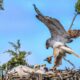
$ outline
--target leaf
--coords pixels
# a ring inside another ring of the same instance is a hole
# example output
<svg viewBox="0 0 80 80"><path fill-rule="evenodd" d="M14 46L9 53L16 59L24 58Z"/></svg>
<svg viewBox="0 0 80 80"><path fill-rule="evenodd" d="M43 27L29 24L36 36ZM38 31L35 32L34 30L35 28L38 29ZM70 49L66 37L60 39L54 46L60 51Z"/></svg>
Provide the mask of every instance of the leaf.
<svg viewBox="0 0 80 80"><path fill-rule="evenodd" d="M19 56L21 58L25 58L27 53L25 52L27 51L19 51L18 57Z"/></svg>
<svg viewBox="0 0 80 80"><path fill-rule="evenodd" d="M13 56L17 56L17 53L15 51L8 49L10 50L8 50L4 53L8 53Z"/></svg>
<svg viewBox="0 0 80 80"><path fill-rule="evenodd" d="M11 44L12 47L16 50L17 50L17 45L15 43L11 42L8 43Z"/></svg>
<svg viewBox="0 0 80 80"><path fill-rule="evenodd" d="M79 15L80 13L80 0L78 0L76 4L75 5L75 10Z"/></svg>
<svg viewBox="0 0 80 80"><path fill-rule="evenodd" d="M21 47L20 40L17 40L17 47L20 48Z"/></svg>

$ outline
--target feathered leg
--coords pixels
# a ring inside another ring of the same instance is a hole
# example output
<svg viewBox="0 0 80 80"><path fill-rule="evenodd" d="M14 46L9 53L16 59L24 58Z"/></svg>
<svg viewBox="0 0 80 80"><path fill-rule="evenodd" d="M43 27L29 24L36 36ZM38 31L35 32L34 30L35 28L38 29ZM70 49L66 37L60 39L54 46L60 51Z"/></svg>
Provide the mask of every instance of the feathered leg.
<svg viewBox="0 0 80 80"><path fill-rule="evenodd" d="M59 49L58 48L54 48L53 53L54 58L56 58L59 54Z"/></svg>
<svg viewBox="0 0 80 80"><path fill-rule="evenodd" d="M64 55L63 56L63 51L59 48L54 48L54 65L53 69L55 70L58 66L62 64L62 59ZM61 54L61 52L62 52L62 53Z"/></svg>

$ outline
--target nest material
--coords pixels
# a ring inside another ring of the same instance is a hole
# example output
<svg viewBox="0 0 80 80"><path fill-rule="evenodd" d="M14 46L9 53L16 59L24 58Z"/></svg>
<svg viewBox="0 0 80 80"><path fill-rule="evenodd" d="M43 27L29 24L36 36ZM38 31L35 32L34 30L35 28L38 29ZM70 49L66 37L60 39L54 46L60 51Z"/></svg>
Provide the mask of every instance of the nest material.
<svg viewBox="0 0 80 80"><path fill-rule="evenodd" d="M45 73L47 74L34 74L29 78L31 79L28 79L29 80L68 80L66 79L73 80L80 80L80 70L78 69L79 70L70 69L67 69L63 70L58 70L54 72L52 73L54 74ZM16 78L16 80L20 80L19 76L18 78L14 77L11 79ZM22 78L21 80L27 80L27 79L26 78Z"/></svg>

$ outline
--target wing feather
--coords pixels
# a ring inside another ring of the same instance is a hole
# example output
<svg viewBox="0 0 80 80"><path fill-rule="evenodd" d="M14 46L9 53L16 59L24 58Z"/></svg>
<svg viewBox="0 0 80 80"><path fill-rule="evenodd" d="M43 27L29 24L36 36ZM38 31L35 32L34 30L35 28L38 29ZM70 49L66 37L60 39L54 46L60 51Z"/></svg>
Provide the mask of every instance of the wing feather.
<svg viewBox="0 0 80 80"><path fill-rule="evenodd" d="M57 28L54 28L56 27L51 24L53 22L45 18L49 18L46 16L47 17L43 16L43 15L35 5L33 5L35 10L37 14L36 16L37 18L38 19L46 25L47 25L49 26L47 26L50 31L52 37L56 37L59 33L58 34ZM50 24L50 26L48 25Z"/></svg>
<svg viewBox="0 0 80 80"><path fill-rule="evenodd" d="M55 25L59 32L61 32L63 34L67 33L66 32L66 31L60 21L54 18L49 17L51 18L48 20L53 21L51 22Z"/></svg>
<svg viewBox="0 0 80 80"><path fill-rule="evenodd" d="M43 23L46 25L49 30L51 34L51 37L56 40L66 43L66 42L70 42L68 40L68 38L70 38L69 34L67 33L62 25L58 19L57 21L57 19L46 16L43 16L43 15L34 4L34 8L37 14L36 16L37 18L38 19Z"/></svg>
<svg viewBox="0 0 80 80"><path fill-rule="evenodd" d="M80 30L68 30L68 34L72 37L70 38L75 38L80 37Z"/></svg>

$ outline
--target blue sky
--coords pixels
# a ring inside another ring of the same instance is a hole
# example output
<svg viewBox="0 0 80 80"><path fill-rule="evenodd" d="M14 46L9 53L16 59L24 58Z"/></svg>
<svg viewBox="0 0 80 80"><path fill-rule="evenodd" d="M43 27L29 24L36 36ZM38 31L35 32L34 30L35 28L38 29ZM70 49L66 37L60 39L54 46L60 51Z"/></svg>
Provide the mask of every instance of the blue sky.
<svg viewBox="0 0 80 80"><path fill-rule="evenodd" d="M28 62L31 64L42 64L46 63L47 65L47 66L51 67L53 65L50 65L43 61L46 57L53 54L53 53L52 49L46 50L45 45L45 43L46 39L50 37L50 34L48 30L44 24L43 24L35 18L35 16L36 14L32 5L35 4L37 4L36 5L44 15L53 17L58 19L62 23L66 30L68 30L71 23L73 17L75 13L74 8L74 7L76 0L8 0L4 0L4 6L5 10L4 11L0 11L0 64L7 62L10 58L10 55L9 55L2 53L8 49L12 47L7 43L10 41L14 42L19 39L21 40L22 45L22 49L27 51L31 51L32 53L32 55L28 57ZM76 39L75 39L73 43L69 44L69 45L75 52L79 54L80 52L80 38ZM70 60L78 67L80 66L80 59L79 59L72 55L67 55L67 57L66 58ZM74 28L79 29L80 24L80 16L78 16L75 21L73 27ZM70 64L64 61L60 68L64 68L66 66L71 66Z"/></svg>

